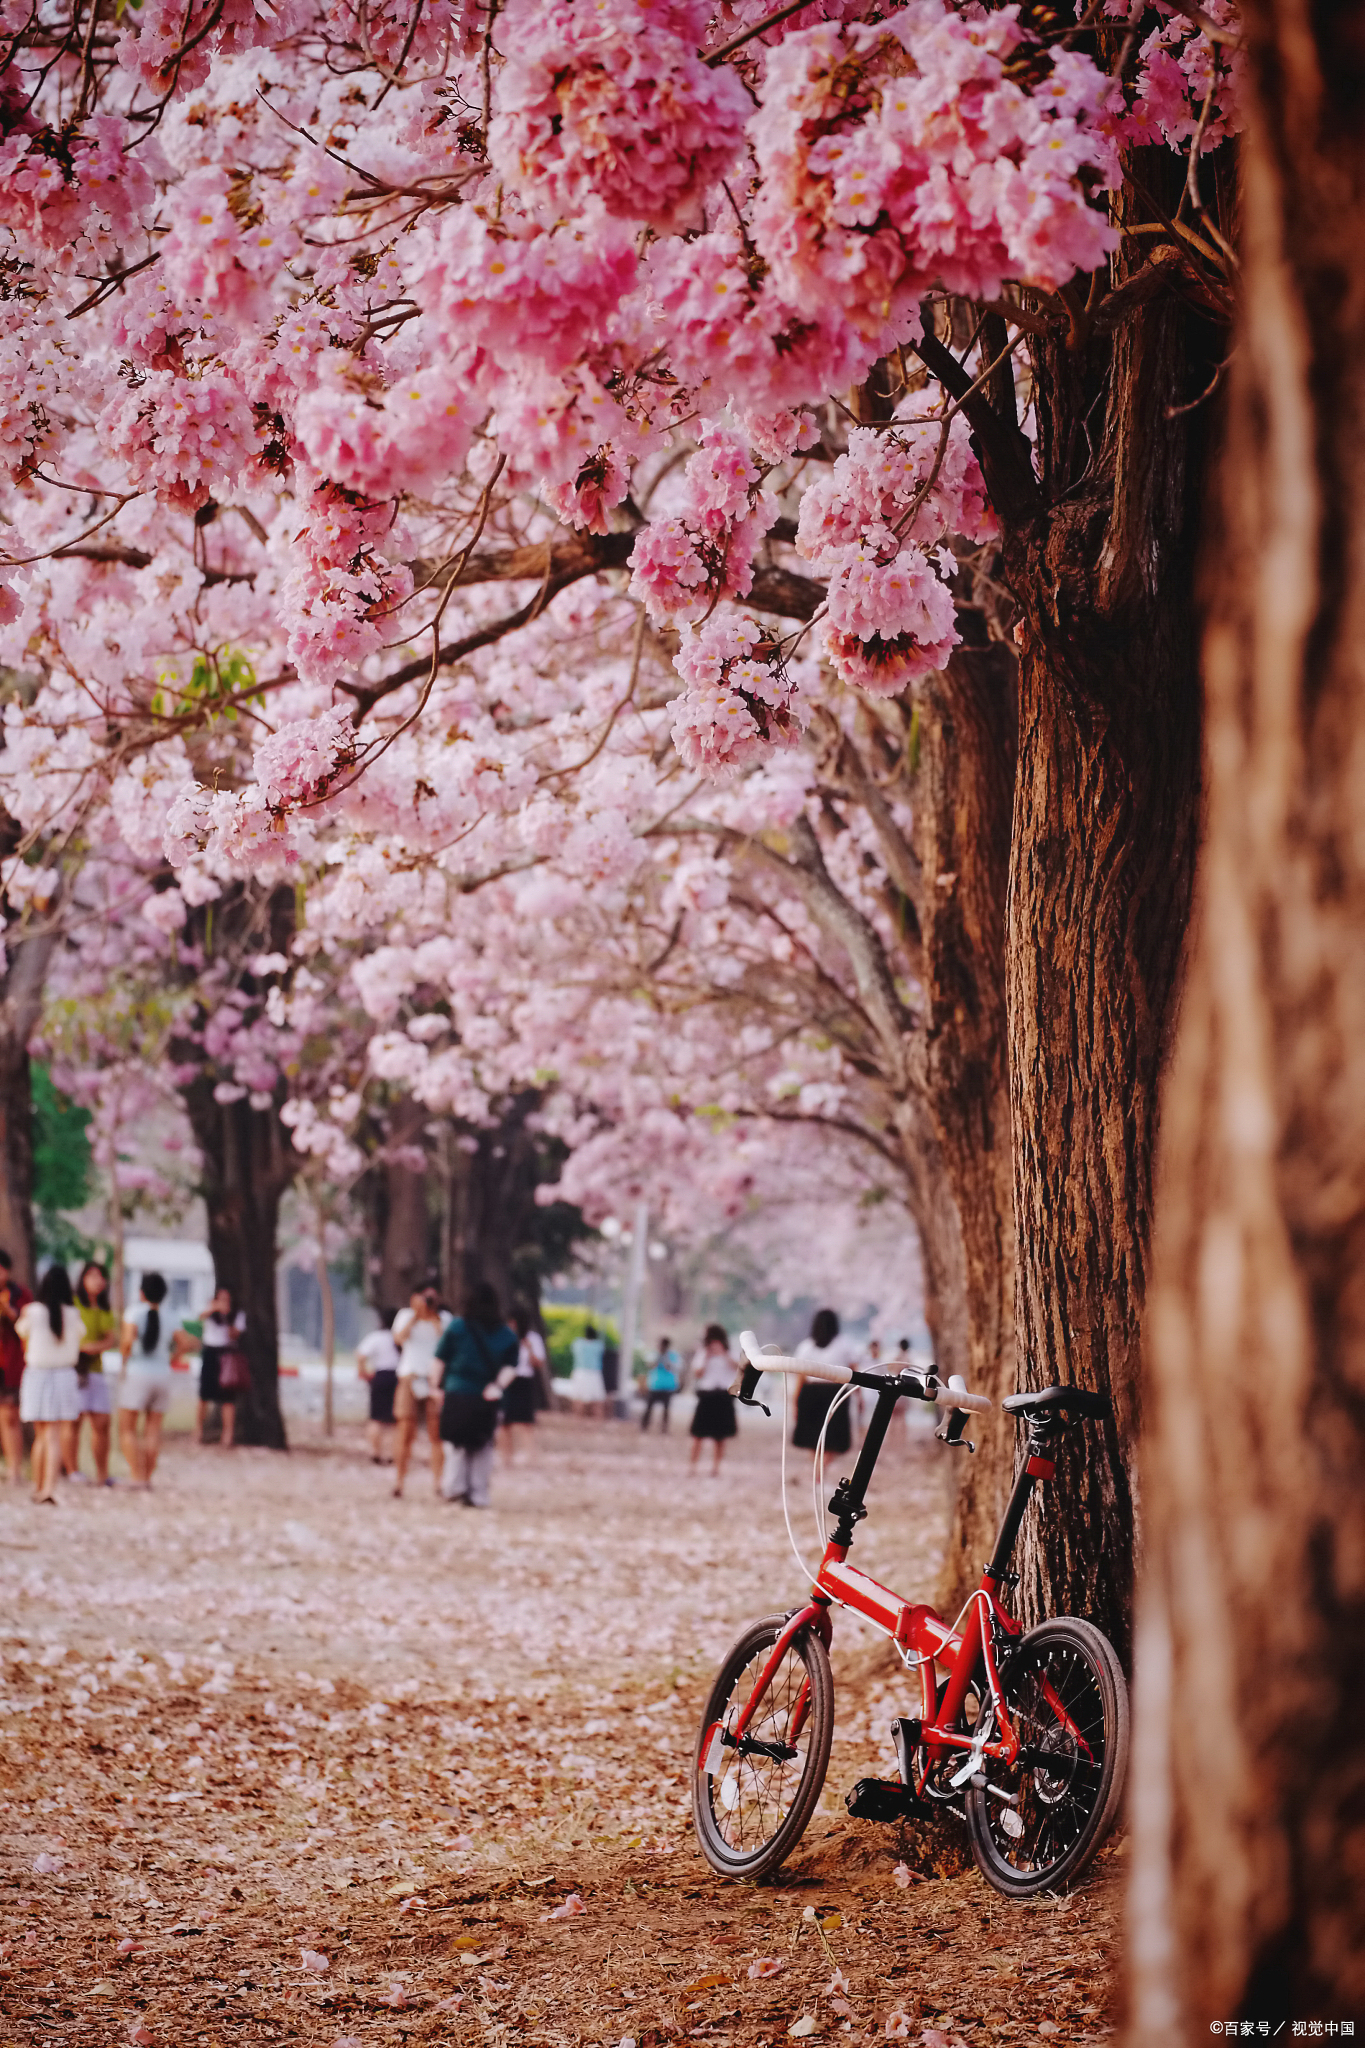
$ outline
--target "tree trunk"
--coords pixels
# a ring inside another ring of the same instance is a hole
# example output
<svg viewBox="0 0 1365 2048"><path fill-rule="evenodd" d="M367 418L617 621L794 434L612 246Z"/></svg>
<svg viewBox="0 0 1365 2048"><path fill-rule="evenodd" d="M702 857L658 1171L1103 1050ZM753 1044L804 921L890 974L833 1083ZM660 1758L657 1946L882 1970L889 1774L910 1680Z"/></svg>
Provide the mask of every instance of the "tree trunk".
<svg viewBox="0 0 1365 2048"><path fill-rule="evenodd" d="M381 1171L370 1175L372 1195L370 1226L376 1249L372 1263L372 1300L381 1314L390 1315L408 1305L411 1294L425 1283L433 1269L426 1166L419 1167L403 1156L384 1157ZM390 1113L387 1153L401 1155L424 1151L424 1136L431 1113L409 1096L394 1100Z"/></svg>
<svg viewBox="0 0 1365 2048"><path fill-rule="evenodd" d="M1014 1238L1004 992L1004 940L1016 726L1015 663L1005 646L984 644L958 650L942 673L919 686L920 765L913 784L917 851L923 871L922 984L928 1009L925 1049L927 1090L933 1113L937 1184L921 1206L920 1229L928 1284L926 1310L940 1373L960 1372L972 1388L996 1399L1014 1385ZM978 1452L960 1458L958 1498L938 1598L954 1610L981 1575L1012 1480L1013 1436L1002 1417L991 1416L974 1429Z"/></svg>
<svg viewBox="0 0 1365 2048"><path fill-rule="evenodd" d="M1031 513L1005 507L1005 555L1011 587L1023 610L1019 729L1006 942L1006 977L1017 1243L1017 1327L1022 1385L1072 1382L1112 1396L1114 1421L1070 1436L1059 1457L1055 1494L1064 1511L1027 1518L1017 1559L1023 1616L1080 1610L1106 1629L1123 1655L1129 1650L1135 1511L1132 1459L1139 1417L1140 1330L1148 1255L1157 1089L1170 1036L1191 887L1199 803L1199 699L1192 567L1209 442L1208 408L1194 403L1209 385L1225 340L1217 325L1167 291L1130 310L1111 336L1042 340L1033 351L1041 503ZM1145 184L1184 175L1176 158L1141 166Z"/></svg>
<svg viewBox="0 0 1365 2048"><path fill-rule="evenodd" d="M215 1101L213 1075L201 1067L182 1093L202 1161L202 1189L207 1211L209 1248L218 1285L230 1288L234 1302L246 1315L245 1347L252 1381L245 1400L238 1394L236 1441L282 1449L287 1447L278 1386L277 1232L281 1197L293 1179L297 1159L278 1114L284 1086L268 1109L253 1109L245 1097L229 1103Z"/></svg>
<svg viewBox="0 0 1365 2048"><path fill-rule="evenodd" d="M1137 2035L1164 2048L1206 2040L1220 2021L1357 2020L1365 2003L1365 1743L1359 1702L1365 1669L1365 588L1365 72L1358 10L1246 0L1251 106L1245 165L1242 326L1231 375L1220 533L1210 561L1210 620L1205 640L1208 812L1189 989L1164 1115L1158 1232L1150 1320L1151 1415L1144 1464L1147 1552L1139 1621L1132 1961Z"/></svg>
<svg viewBox="0 0 1365 2048"><path fill-rule="evenodd" d="M562 1267L585 1228L579 1211L565 1203L539 1204L536 1189L556 1175L561 1155L529 1123L543 1100L540 1090L526 1089L507 1100L498 1124L460 1133L449 1149L442 1249L442 1279L452 1304L460 1304L473 1286L486 1282L496 1289L505 1315L518 1305L538 1315L543 1281Z"/></svg>
<svg viewBox="0 0 1365 2048"><path fill-rule="evenodd" d="M32 1213L33 1163L30 1069L28 1046L40 1019L46 975L56 941L55 932L12 939L0 987L0 1244L11 1253L17 1277L31 1289L36 1281L36 1251Z"/></svg>

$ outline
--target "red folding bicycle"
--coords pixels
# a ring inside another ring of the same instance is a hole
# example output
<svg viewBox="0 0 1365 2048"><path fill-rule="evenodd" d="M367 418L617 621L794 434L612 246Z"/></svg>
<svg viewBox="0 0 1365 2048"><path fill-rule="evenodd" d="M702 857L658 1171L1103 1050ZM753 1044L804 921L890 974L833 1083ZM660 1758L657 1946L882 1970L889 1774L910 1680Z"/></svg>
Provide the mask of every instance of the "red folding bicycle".
<svg viewBox="0 0 1365 2048"><path fill-rule="evenodd" d="M835 1406L860 1386L877 1395L872 1417L852 1474L840 1480L827 1507L836 1520L805 1606L757 1621L744 1631L723 1664L704 1711L695 1754L692 1816L702 1853L720 1876L759 1878L781 1866L806 1829L824 1786L833 1733L834 1692L829 1653L833 1607L849 1608L886 1635L921 1685L921 1713L892 1722L899 1776L894 1780L862 1779L845 1801L854 1816L886 1821L947 1809L965 1818L974 1858L986 1879L1007 1897L1022 1898L1071 1884L1094 1857L1121 1806L1129 1746L1128 1694L1118 1655L1099 1629L1079 1617L1053 1617L1024 1634L999 1597L1018 1580L1009 1563L1033 1488L1053 1476L1056 1441L1069 1426L1110 1413L1106 1399L1090 1391L1060 1386L1005 1397L1002 1407L1029 1426L1025 1452L982 1583L950 1626L928 1605L911 1603L847 1563L857 1523L866 1517L865 1496L898 1400L930 1401L945 1411L937 1436L969 1450L963 1432L969 1413L992 1408L961 1381L909 1369L894 1375L783 1357L745 1332L740 1400L753 1407L763 1372L816 1377L844 1384Z"/></svg>

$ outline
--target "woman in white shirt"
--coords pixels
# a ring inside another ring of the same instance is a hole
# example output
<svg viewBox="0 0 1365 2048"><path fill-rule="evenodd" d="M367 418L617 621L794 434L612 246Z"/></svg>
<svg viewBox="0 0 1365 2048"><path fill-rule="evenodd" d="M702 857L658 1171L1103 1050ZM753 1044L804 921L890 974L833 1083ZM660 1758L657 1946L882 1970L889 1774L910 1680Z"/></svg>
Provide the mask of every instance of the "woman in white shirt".
<svg viewBox="0 0 1365 2048"><path fill-rule="evenodd" d="M392 1332L393 1313L386 1310L381 1313L380 1326L360 1341L356 1351L358 1375L368 1385L369 1407L368 1431L373 1464L392 1463L392 1438L395 1422L394 1410L400 1354Z"/></svg>
<svg viewBox="0 0 1365 2048"><path fill-rule="evenodd" d="M822 1378L798 1378L797 1410L792 1442L795 1447L817 1452L821 1430L841 1387ZM797 1346L796 1359L856 1367L861 1355L860 1347L848 1338L841 1337L838 1315L830 1308L818 1310L812 1321L810 1336ZM849 1410L852 1402L845 1401L834 1415L825 1436L825 1452L831 1457L847 1455L851 1445Z"/></svg>
<svg viewBox="0 0 1365 2048"><path fill-rule="evenodd" d="M38 1284L37 1298L21 1310L14 1327L24 1349L25 1365L20 1387L19 1421L33 1424L35 1433L32 1456L33 1500L40 1503L57 1504L56 1483L62 1466L63 1438L74 1471L76 1432L82 1405L77 1367L84 1329L64 1266L53 1265Z"/></svg>
<svg viewBox="0 0 1365 2048"><path fill-rule="evenodd" d="M124 1363L118 1393L120 1447L136 1487L149 1490L158 1459L163 1420L171 1402L171 1321L161 1310L167 1294L167 1283L161 1274L149 1271L142 1276L139 1305L125 1313L121 1349ZM143 1433L139 1439L138 1420L143 1421Z"/></svg>
<svg viewBox="0 0 1365 2048"><path fill-rule="evenodd" d="M196 1442L202 1445L208 1409L215 1404L220 1408L222 1449L231 1448L234 1440L236 1402L239 1389L232 1375L236 1369L235 1363L225 1383L224 1373L229 1357L240 1358L246 1323L245 1313L235 1310L231 1289L219 1287L204 1312L201 1327Z"/></svg>
<svg viewBox="0 0 1365 2048"><path fill-rule="evenodd" d="M420 1425L429 1439L433 1483L439 1499L442 1467L442 1450L439 1433L441 1399L436 1390L439 1377L434 1354L445 1324L434 1287L414 1290L408 1308L398 1312L391 1333L399 1351L394 1413L397 1429L394 1496L401 1498L414 1438Z"/></svg>
<svg viewBox="0 0 1365 2048"><path fill-rule="evenodd" d="M722 1325L712 1324L706 1328L702 1346L692 1360L692 1381L698 1395L690 1431L692 1442L690 1469L698 1463L703 1442L709 1439L713 1445L713 1476L719 1476L725 1442L737 1434L734 1398L730 1390L738 1369L729 1352L727 1333Z"/></svg>

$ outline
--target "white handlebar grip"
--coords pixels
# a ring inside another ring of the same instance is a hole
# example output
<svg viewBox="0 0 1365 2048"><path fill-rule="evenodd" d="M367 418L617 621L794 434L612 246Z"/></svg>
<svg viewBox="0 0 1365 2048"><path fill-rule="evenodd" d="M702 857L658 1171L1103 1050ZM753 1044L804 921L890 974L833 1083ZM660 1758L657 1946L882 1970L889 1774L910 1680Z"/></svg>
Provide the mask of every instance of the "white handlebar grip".
<svg viewBox="0 0 1365 2048"><path fill-rule="evenodd" d="M937 1404L947 1408L973 1412L989 1412L994 1405L989 1398L969 1393L966 1388L965 1382L960 1375L951 1375L946 1385L939 1384L936 1395Z"/></svg>
<svg viewBox="0 0 1365 2048"><path fill-rule="evenodd" d="M845 1365L823 1364L818 1360L800 1360L760 1346L754 1332L745 1330L740 1333L740 1344L749 1363L757 1370L814 1378L841 1384L847 1383L852 1376L852 1369Z"/></svg>

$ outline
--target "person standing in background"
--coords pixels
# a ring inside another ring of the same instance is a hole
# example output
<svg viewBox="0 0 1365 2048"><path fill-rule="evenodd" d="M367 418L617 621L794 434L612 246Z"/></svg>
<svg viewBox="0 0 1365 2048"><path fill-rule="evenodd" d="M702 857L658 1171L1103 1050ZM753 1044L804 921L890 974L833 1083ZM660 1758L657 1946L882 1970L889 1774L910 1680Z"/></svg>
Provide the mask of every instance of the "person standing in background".
<svg viewBox="0 0 1365 2048"><path fill-rule="evenodd" d="M644 1383L645 1407L641 1425L642 1432L648 1431L651 1414L657 1404L661 1410L661 1433L669 1433L669 1413L672 1396L679 1390L681 1382L681 1358L673 1348L670 1336L664 1335L660 1340L657 1356L647 1370Z"/></svg>
<svg viewBox="0 0 1365 2048"><path fill-rule="evenodd" d="M374 1465L393 1463L394 1406L400 1353L392 1332L395 1311L381 1311L379 1327L361 1340L356 1351L358 1375L368 1384L369 1396L368 1433Z"/></svg>
<svg viewBox="0 0 1365 2048"><path fill-rule="evenodd" d="M239 1356L246 1325L245 1312L234 1311L233 1295L228 1287L219 1287L204 1312L201 1326L199 1383L195 1441L202 1446L208 1407L218 1405L221 1417L221 1446L232 1447L235 1431L235 1409L238 1387L235 1370L227 1367L228 1355Z"/></svg>
<svg viewBox="0 0 1365 2048"><path fill-rule="evenodd" d="M570 1399L581 1413L604 1417L606 1404L606 1394L602 1367L604 1345L595 1325L590 1322L585 1325L583 1335L572 1341L573 1368L567 1391Z"/></svg>
<svg viewBox="0 0 1365 2048"><path fill-rule="evenodd" d="M37 1297L21 1309L15 1327L24 1349L25 1367L20 1391L19 1420L35 1425L32 1461L34 1502L56 1504L56 1484L64 1459L73 1461L76 1426L80 1412L80 1387L76 1369L83 1334L65 1267L53 1264L40 1280Z"/></svg>
<svg viewBox="0 0 1365 2048"><path fill-rule="evenodd" d="M713 1445L712 1477L719 1477L725 1442L737 1435L734 1397L730 1391L737 1369L728 1349L728 1334L722 1325L712 1324L706 1328L702 1345L692 1362L692 1379L698 1396L690 1430L692 1441L690 1469L698 1464L703 1441L710 1440Z"/></svg>
<svg viewBox="0 0 1365 2048"><path fill-rule="evenodd" d="M530 1314L520 1309L512 1319L518 1339L518 1354L514 1374L503 1395L502 1412L504 1453L509 1466L515 1462L517 1431L524 1431L527 1451L533 1445L537 1408L543 1404L543 1375L548 1371L548 1359L544 1339L535 1328Z"/></svg>
<svg viewBox="0 0 1365 2048"><path fill-rule="evenodd" d="M24 1348L15 1326L22 1310L33 1300L31 1293L14 1277L13 1262L8 1251L0 1249L0 1449L12 1484L21 1484L24 1453L23 1430L19 1414L20 1389L24 1371Z"/></svg>
<svg viewBox="0 0 1365 2048"><path fill-rule="evenodd" d="M396 1315L392 1333L399 1350L395 1402L397 1432L394 1497L401 1498L415 1434L421 1429L428 1439L433 1483L439 1498L442 1462L439 1422L440 1401L436 1391L435 1353L444 1326L435 1287L414 1289L408 1308Z"/></svg>
<svg viewBox="0 0 1365 2048"><path fill-rule="evenodd" d="M443 1498L480 1510L491 1506L489 1494L500 1399L515 1377L520 1356L517 1336L502 1320L498 1296L491 1286L484 1282L472 1290L464 1316L450 1320L439 1340L436 1356L442 1368L440 1429L444 1466L440 1491Z"/></svg>
<svg viewBox="0 0 1365 2048"><path fill-rule="evenodd" d="M837 1383L814 1377L800 1377L797 1382L797 1410L792 1442L795 1447L817 1452L823 1428L841 1388ZM830 1308L819 1309L812 1320L810 1335L799 1344L794 1355L797 1360L851 1367L858 1365L861 1349L849 1339L841 1337L838 1314ZM829 1422L824 1441L826 1455L836 1458L847 1454L851 1445L849 1401L843 1401Z"/></svg>
<svg viewBox="0 0 1365 2048"><path fill-rule="evenodd" d="M89 1261L83 1266L75 1291L75 1303L83 1329L78 1366L82 1417L89 1416L93 1457L98 1485L110 1486L109 1464L111 1425L111 1392L103 1367L104 1352L118 1347L117 1323L110 1299L107 1269L97 1261ZM70 1472L75 1477L79 1469L80 1423L78 1418Z"/></svg>
<svg viewBox="0 0 1365 2048"><path fill-rule="evenodd" d="M134 1486L149 1491L158 1459L162 1428L172 1393L170 1319L161 1312L168 1286L162 1274L149 1271L142 1276L139 1305L125 1314L121 1343L123 1367L118 1396L120 1446ZM143 1421L143 1432L139 1438L138 1421Z"/></svg>
<svg viewBox="0 0 1365 2048"><path fill-rule="evenodd" d="M619 1346L608 1337L603 1341L602 1356L602 1379L604 1395L603 1416L610 1417L615 1413L620 1386L621 1368L621 1356Z"/></svg>

